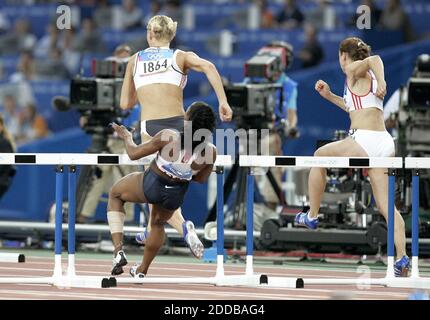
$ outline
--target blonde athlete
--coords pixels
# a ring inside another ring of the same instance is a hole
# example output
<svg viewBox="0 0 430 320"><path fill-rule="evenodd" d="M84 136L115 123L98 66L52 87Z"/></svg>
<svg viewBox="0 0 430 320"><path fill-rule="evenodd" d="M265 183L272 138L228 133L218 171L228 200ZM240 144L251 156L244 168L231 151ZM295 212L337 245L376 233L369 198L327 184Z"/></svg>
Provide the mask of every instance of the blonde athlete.
<svg viewBox="0 0 430 320"><path fill-rule="evenodd" d="M138 52L129 60L122 88L120 104L121 108L126 109L132 108L138 102L141 106L141 127L142 141L147 141L163 129L171 128L179 131L183 131L184 119L183 90L187 81L187 75L190 70L204 73L212 86L218 98L220 117L222 121L230 121L232 117L232 111L227 101L220 75L215 67L211 62L201 58L192 52L186 52L170 48L170 43L175 36L178 23L166 16L158 15L150 19L147 26L147 41L150 47ZM192 252L198 258L202 257L204 247L195 232L193 222L184 220L179 207L167 222L181 234ZM122 244L114 249L114 264L120 263L121 257L117 253L122 250ZM147 230L140 237L144 243L150 231L151 221L149 221Z"/></svg>

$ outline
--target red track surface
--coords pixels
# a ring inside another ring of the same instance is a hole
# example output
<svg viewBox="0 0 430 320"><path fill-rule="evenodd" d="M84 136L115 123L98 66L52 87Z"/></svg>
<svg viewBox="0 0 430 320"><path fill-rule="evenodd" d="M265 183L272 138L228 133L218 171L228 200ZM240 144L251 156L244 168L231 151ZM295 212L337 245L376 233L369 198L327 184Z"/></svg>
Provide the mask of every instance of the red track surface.
<svg viewBox="0 0 430 320"><path fill-rule="evenodd" d="M340 295L347 294L348 298L359 299L379 299L383 300L398 299L407 299L411 289L401 289L378 287L374 286L370 289L361 290L355 286L307 286L303 289L272 288L218 287L210 285L187 285L155 284L137 285L119 284L117 288L84 289L78 288L62 289L49 285L0 284L0 299L144 299L166 299L170 300L181 299L189 300L206 299L210 300L223 299L233 299L237 300L250 299L325 299L336 298ZM23 263L0 263L0 277L30 277L51 276L53 268L53 258L27 257L27 261ZM179 263L181 264L155 262L150 269L150 276L177 277L183 276L187 277L214 276L216 266L211 264ZM267 267L255 266L255 272L276 276L315 278L354 278L360 276L354 271L340 271L318 270L298 268L293 270L280 267ZM77 275L109 276L111 262L98 259L78 259L76 265ZM227 275L244 274L244 265L226 265L225 270ZM372 272L372 277L384 277L383 273ZM121 276L127 277L126 273Z"/></svg>

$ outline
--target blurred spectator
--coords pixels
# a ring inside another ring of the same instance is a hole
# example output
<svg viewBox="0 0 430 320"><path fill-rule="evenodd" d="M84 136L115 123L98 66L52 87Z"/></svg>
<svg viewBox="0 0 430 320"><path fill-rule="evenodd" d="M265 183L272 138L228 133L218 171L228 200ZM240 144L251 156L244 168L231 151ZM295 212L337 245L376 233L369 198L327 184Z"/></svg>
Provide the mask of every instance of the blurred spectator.
<svg viewBox="0 0 430 320"><path fill-rule="evenodd" d="M26 50L32 50L36 42L36 38L29 30L29 24L27 20L23 19L17 19L14 26L14 31L6 34L0 37L0 52L3 54L14 54L21 51Z"/></svg>
<svg viewBox="0 0 430 320"><path fill-rule="evenodd" d="M15 146L14 141L6 126L5 127L5 122L3 117L0 112L0 153L12 153L16 150ZM9 165L2 165L0 168L0 199L9 188L12 182L12 179L16 172L16 170L13 166Z"/></svg>
<svg viewBox="0 0 430 320"><path fill-rule="evenodd" d="M17 67L17 72L13 73L10 78L10 81L13 82L29 81L34 80L37 78L35 70L35 66L34 59L33 55L31 51L24 51L20 56Z"/></svg>
<svg viewBox="0 0 430 320"><path fill-rule="evenodd" d="M8 20L5 15L4 15L2 11L0 11L0 33L2 33L10 29L10 24Z"/></svg>
<svg viewBox="0 0 430 320"><path fill-rule="evenodd" d="M97 7L94 13L94 20L97 26L101 27L102 28L107 28L112 26L112 8L110 5L108 0L101 0L99 1L98 2Z"/></svg>
<svg viewBox="0 0 430 320"><path fill-rule="evenodd" d="M141 27L143 16L143 12L136 4L135 0L123 0L121 6L114 7L113 20L113 28L120 30L129 30L134 28Z"/></svg>
<svg viewBox="0 0 430 320"><path fill-rule="evenodd" d="M274 17L272 12L269 8L268 0L257 0L256 2L259 8L260 12L260 27L265 29L274 27Z"/></svg>
<svg viewBox="0 0 430 320"><path fill-rule="evenodd" d="M162 9L162 3L158 0L152 0L150 6L150 12L147 14L145 16L143 20L143 24L145 27L148 23L151 17L155 16L156 15L163 15L164 13Z"/></svg>
<svg viewBox="0 0 430 320"><path fill-rule="evenodd" d="M302 62L302 67L305 68L311 67L319 64L324 57L324 53L322 47L318 41L317 34L317 30L314 26L310 24L306 24L304 29L305 35L305 43L303 49L299 53L299 57Z"/></svg>
<svg viewBox="0 0 430 320"><path fill-rule="evenodd" d="M317 0L318 4L318 7L314 9L309 11L309 12L306 16L306 20L313 25L318 29L322 29L331 30L335 29L337 23L336 12L330 0Z"/></svg>
<svg viewBox="0 0 430 320"><path fill-rule="evenodd" d="M374 0L361 0L359 6L361 5L365 5L369 7L370 8L371 22L371 29L375 29L376 26L378 26L382 12L379 8L375 5ZM353 26L354 28L357 24L357 21L361 14L356 13L350 20L348 23L349 26Z"/></svg>
<svg viewBox="0 0 430 320"><path fill-rule="evenodd" d="M56 23L50 23L47 27L47 33L37 42L34 53L36 57L44 57L48 56L49 53L52 48L56 47L59 39L59 31L56 25Z"/></svg>
<svg viewBox="0 0 430 320"><path fill-rule="evenodd" d="M127 44L122 44L118 46L117 46L114 51L113 56L106 58L106 60L112 60L110 59L116 60L120 59L119 60L123 59L128 60L132 55L132 51L131 47Z"/></svg>
<svg viewBox="0 0 430 320"><path fill-rule="evenodd" d="M402 6L400 0L387 0L386 5L383 10L381 15L380 22L380 27L385 30L402 31L405 41L413 41L415 37L412 27L410 23L409 18Z"/></svg>
<svg viewBox="0 0 430 320"><path fill-rule="evenodd" d="M59 46L62 50L62 56L63 62L67 69L70 74L74 74L78 71L81 55L76 49L76 33L74 28L69 29L65 29L63 32L62 37L59 43Z"/></svg>
<svg viewBox="0 0 430 320"><path fill-rule="evenodd" d="M60 48L54 47L49 52L48 56L38 61L37 66L37 73L39 77L46 79L56 80L65 79L69 78L69 73L66 67L63 62L62 57L62 52Z"/></svg>
<svg viewBox="0 0 430 320"><path fill-rule="evenodd" d="M3 99L3 114L4 124L13 138L14 139L18 136L19 132L19 111L17 105L16 98L12 95L5 95Z"/></svg>
<svg viewBox="0 0 430 320"><path fill-rule="evenodd" d="M34 104L28 104L23 110L20 116L19 123L19 132L16 138L17 143L20 144L28 142L32 140L39 139L47 136L49 132L48 129L47 123L43 117L37 113L36 108Z"/></svg>
<svg viewBox="0 0 430 320"><path fill-rule="evenodd" d="M276 19L279 25L288 29L290 29L301 26L304 20L304 16L297 6L295 0L285 0L284 5L282 11L278 14Z"/></svg>
<svg viewBox="0 0 430 320"><path fill-rule="evenodd" d="M80 52L84 52L99 53L104 51L105 47L101 37L97 30L93 20L86 18L82 22L81 30L76 40L76 47L75 45L76 50Z"/></svg>
<svg viewBox="0 0 430 320"><path fill-rule="evenodd" d="M182 18L181 2L178 0L167 0L165 3L164 10L164 14L172 18L174 20L172 21L177 21L180 26L182 23Z"/></svg>

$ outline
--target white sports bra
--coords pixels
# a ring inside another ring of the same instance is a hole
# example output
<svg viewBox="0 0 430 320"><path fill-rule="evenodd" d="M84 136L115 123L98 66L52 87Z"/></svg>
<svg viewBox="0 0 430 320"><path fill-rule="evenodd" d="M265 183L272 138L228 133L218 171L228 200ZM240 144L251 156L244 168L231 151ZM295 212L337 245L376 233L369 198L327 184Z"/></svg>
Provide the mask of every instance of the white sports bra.
<svg viewBox="0 0 430 320"><path fill-rule="evenodd" d="M186 85L187 79L187 75L181 71L176 62L177 50L173 50L166 47L150 47L137 53L134 67L133 78L136 89L146 85L162 83L172 84L178 86L183 90Z"/></svg>
<svg viewBox="0 0 430 320"><path fill-rule="evenodd" d="M372 79L371 82L369 92L365 95L357 95L352 92L349 88L346 79L345 82L344 92L343 96L344 102L349 112L356 110L359 110L374 107L378 109L383 110L383 100L379 98L375 95L377 87L377 81L373 72L369 70Z"/></svg>

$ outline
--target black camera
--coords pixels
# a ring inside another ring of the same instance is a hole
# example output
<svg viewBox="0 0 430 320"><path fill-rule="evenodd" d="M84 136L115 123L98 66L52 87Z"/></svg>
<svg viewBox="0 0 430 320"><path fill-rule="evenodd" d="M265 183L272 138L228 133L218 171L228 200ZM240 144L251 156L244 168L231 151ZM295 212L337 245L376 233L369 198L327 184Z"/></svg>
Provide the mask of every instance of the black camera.
<svg viewBox="0 0 430 320"><path fill-rule="evenodd" d="M252 78L263 78L272 81L276 81L283 72L290 67L293 61L293 47L289 43L281 41L275 41L270 43L266 46L261 48L256 55L250 58L245 64L245 76Z"/></svg>
<svg viewBox="0 0 430 320"><path fill-rule="evenodd" d="M81 113L87 120L82 128L88 133L112 134L113 130L107 125L112 122L121 123L123 118L129 115L128 111L124 111L119 107L120 101L121 91L127 63L124 59L107 59L105 60L93 60L92 65L92 72L95 77L77 77L72 80L70 86L70 105Z"/></svg>
<svg viewBox="0 0 430 320"><path fill-rule="evenodd" d="M403 156L411 155L418 155L422 156L430 154L430 55L423 54L417 57L415 66L412 77L409 80L406 87L401 90L401 94L400 105L398 117L399 121L399 154Z"/></svg>
<svg viewBox="0 0 430 320"><path fill-rule="evenodd" d="M119 107L121 90L126 68L126 62L114 60L93 60L92 67L92 71L95 77L87 78L78 77L72 80L70 90L70 100L71 104L80 110L112 110Z"/></svg>

